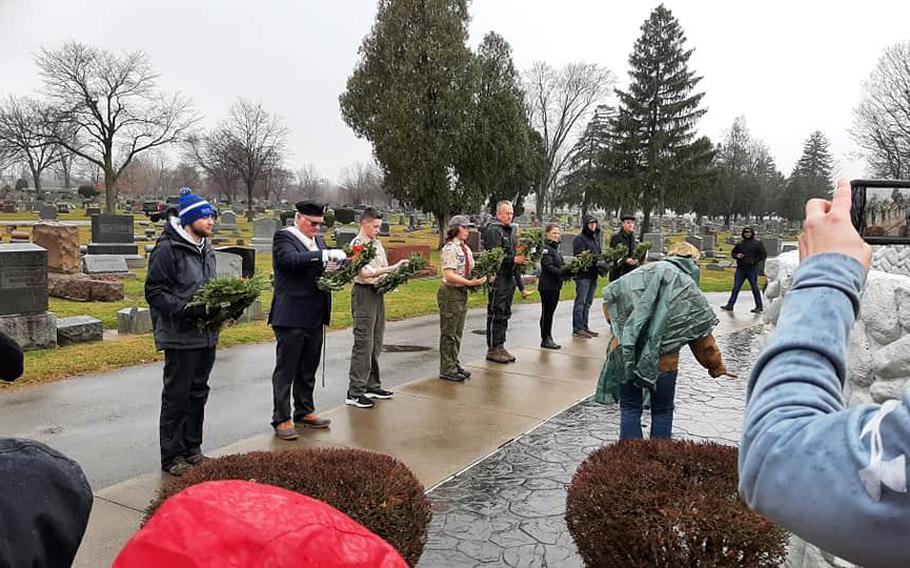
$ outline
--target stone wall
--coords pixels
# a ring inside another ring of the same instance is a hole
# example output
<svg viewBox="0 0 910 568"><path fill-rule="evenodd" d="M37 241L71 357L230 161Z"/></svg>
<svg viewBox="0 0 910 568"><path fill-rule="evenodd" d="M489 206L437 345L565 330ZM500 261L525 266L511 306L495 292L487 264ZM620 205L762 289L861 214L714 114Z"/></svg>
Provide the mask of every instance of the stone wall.
<svg viewBox="0 0 910 568"><path fill-rule="evenodd" d="M910 289L910 247L879 247L876 251L873 264L861 297L861 313L852 330L848 347L848 378L844 390L844 398L849 406L873 402L880 403L891 398L899 398L906 387L910 385ZM776 324L785 295L792 285L794 272L798 264L798 252L792 251L768 260L765 271L769 281L765 294L769 302L764 316L767 324ZM853 566L793 537L787 566L803 568Z"/></svg>

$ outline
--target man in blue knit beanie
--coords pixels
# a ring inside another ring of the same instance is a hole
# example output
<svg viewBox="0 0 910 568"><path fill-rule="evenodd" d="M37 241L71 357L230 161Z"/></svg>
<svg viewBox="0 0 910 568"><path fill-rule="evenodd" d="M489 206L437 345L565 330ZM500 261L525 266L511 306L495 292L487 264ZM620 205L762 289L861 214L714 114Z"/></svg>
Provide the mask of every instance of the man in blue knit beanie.
<svg viewBox="0 0 910 568"><path fill-rule="evenodd" d="M199 320L211 316L204 306L189 306L196 291L216 275L215 257L209 241L214 228L215 208L201 196L193 194L189 188L181 188L178 215L169 215L163 232L149 256L145 293L150 309L157 348L165 353L164 381L159 429L162 470L178 477L205 459L201 451L204 410L209 391L208 381L214 362L218 333L216 328L200 326Z"/></svg>

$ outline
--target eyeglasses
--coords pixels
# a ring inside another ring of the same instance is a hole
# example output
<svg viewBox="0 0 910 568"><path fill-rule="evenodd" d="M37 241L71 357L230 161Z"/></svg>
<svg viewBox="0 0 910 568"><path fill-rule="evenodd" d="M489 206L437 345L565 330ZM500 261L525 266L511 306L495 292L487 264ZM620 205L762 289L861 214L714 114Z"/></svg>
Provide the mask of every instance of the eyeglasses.
<svg viewBox="0 0 910 568"><path fill-rule="evenodd" d="M314 221L308 218L304 217L303 219L311 226L315 228L315 227L319 227L325 224L324 221Z"/></svg>

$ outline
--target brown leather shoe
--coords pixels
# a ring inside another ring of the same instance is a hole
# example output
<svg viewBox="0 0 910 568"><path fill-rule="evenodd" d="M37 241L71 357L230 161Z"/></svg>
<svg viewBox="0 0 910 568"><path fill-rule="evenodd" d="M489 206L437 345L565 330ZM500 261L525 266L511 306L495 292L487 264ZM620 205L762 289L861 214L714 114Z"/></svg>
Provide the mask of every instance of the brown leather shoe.
<svg viewBox="0 0 910 568"><path fill-rule="evenodd" d="M282 423L274 427L276 437L282 440L289 441L295 440L299 438L299 435L294 426L293 422L289 420Z"/></svg>
<svg viewBox="0 0 910 568"><path fill-rule="evenodd" d="M317 413L311 413L304 416L303 418L295 420L295 424L313 428L328 428L331 422L331 420L327 418L321 418Z"/></svg>
<svg viewBox="0 0 910 568"><path fill-rule="evenodd" d="M500 348L502 354L507 358L510 363L514 362L516 361L516 357L509 352L503 347Z"/></svg>
<svg viewBox="0 0 910 568"><path fill-rule="evenodd" d="M508 355L505 354L501 348L488 351L486 356L486 360L502 364L507 364L511 362Z"/></svg>

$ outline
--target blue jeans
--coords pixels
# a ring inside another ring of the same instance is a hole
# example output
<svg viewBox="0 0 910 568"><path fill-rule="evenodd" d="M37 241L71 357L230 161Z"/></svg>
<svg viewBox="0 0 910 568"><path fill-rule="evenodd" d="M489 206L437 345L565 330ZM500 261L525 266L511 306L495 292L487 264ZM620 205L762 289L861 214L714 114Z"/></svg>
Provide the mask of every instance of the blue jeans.
<svg viewBox="0 0 910 568"><path fill-rule="evenodd" d="M598 281L589 279L576 279L576 293L573 306L573 333L588 329L588 324L590 308L593 303Z"/></svg>
<svg viewBox="0 0 910 568"><path fill-rule="evenodd" d="M735 305L741 288L746 281L748 281L752 292L756 308L762 309L763 305L762 303L761 292L758 285L758 267L748 269L743 269L737 268L735 273L734 286L729 300L727 305L731 307Z"/></svg>
<svg viewBox="0 0 910 568"><path fill-rule="evenodd" d="M672 428L677 371L662 372L658 377L655 390L651 391L651 423L650 438L671 438ZM643 409L643 389L630 382L622 384L620 388L620 404L621 408L620 431L620 440L642 438L641 417Z"/></svg>

